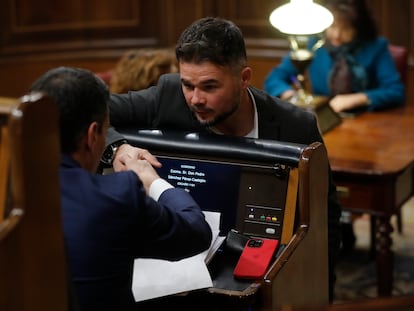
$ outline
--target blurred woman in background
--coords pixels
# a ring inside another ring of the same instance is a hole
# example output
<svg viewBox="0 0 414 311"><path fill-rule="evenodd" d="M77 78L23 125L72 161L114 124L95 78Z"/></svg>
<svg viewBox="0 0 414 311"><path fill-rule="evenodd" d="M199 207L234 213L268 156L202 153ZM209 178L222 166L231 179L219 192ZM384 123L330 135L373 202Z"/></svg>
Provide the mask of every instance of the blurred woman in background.
<svg viewBox="0 0 414 311"><path fill-rule="evenodd" d="M178 72L178 65L173 50L161 49L139 49L135 50L131 50L125 53L118 62L112 74L110 82L110 89L111 93L127 93L128 91L144 89L157 84L160 75L165 73Z"/></svg>
<svg viewBox="0 0 414 311"><path fill-rule="evenodd" d="M377 28L364 0L326 0L326 7L334 14L334 22L325 32L325 44L314 52L314 57L308 71L311 88L310 92L314 95L329 96L331 107L337 112L361 110L373 111L403 105L405 98L405 89L388 48L388 42L385 38L378 35ZM291 78L297 76L297 71L287 54L278 66L273 69L266 78L264 88L271 94L289 100L295 93L292 83ZM311 41L310 46L315 43Z"/></svg>

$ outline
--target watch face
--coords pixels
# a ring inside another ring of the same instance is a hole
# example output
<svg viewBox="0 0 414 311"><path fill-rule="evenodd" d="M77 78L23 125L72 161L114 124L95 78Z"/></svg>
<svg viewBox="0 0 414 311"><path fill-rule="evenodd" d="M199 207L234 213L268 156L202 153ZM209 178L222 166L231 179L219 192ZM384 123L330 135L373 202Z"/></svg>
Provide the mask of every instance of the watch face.
<svg viewBox="0 0 414 311"><path fill-rule="evenodd" d="M107 165L112 165L117 148L121 145L127 143L127 141L126 140L122 140L111 144L105 149L101 158L101 162Z"/></svg>
<svg viewBox="0 0 414 311"><path fill-rule="evenodd" d="M103 154L101 158L101 161L106 164L111 165L113 161L114 151L115 148L111 145L105 149Z"/></svg>

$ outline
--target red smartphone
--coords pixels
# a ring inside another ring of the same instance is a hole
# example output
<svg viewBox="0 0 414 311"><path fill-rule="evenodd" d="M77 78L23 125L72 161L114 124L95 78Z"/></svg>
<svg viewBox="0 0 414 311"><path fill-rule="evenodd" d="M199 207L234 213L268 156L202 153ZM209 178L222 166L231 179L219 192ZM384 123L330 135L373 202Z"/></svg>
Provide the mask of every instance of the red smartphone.
<svg viewBox="0 0 414 311"><path fill-rule="evenodd" d="M244 248L237 264L234 270L233 274L235 278L252 279L259 279L263 277L277 248L279 241L275 239L255 238L250 238L247 242Z"/></svg>

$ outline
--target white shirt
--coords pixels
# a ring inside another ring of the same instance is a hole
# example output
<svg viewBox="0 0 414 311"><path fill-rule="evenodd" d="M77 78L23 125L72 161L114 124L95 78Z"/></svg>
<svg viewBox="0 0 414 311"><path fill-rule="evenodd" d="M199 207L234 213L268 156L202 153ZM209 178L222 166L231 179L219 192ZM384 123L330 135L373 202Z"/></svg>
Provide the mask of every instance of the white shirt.
<svg viewBox="0 0 414 311"><path fill-rule="evenodd" d="M156 201L158 201L159 198L164 191L171 188L175 188L172 185L165 180L161 178L159 178L152 182L151 186L150 184L149 192L149 196L155 200Z"/></svg>

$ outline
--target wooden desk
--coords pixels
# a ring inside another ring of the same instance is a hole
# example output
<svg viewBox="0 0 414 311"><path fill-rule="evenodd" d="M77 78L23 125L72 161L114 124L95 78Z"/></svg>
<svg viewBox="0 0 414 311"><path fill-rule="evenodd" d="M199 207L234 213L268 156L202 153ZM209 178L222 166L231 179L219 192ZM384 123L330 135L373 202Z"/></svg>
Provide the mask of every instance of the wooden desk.
<svg viewBox="0 0 414 311"><path fill-rule="evenodd" d="M374 227L375 233L376 259L379 296L391 296L393 284L393 253L391 249L393 228L390 223L390 217L398 212L402 204L413 195L414 139L414 107L407 106L401 108L380 112L362 114L352 119L344 119L342 123L324 135L328 155L333 172L334 179L339 189L340 199L343 208L350 211L368 213L374 216L377 220Z"/></svg>

